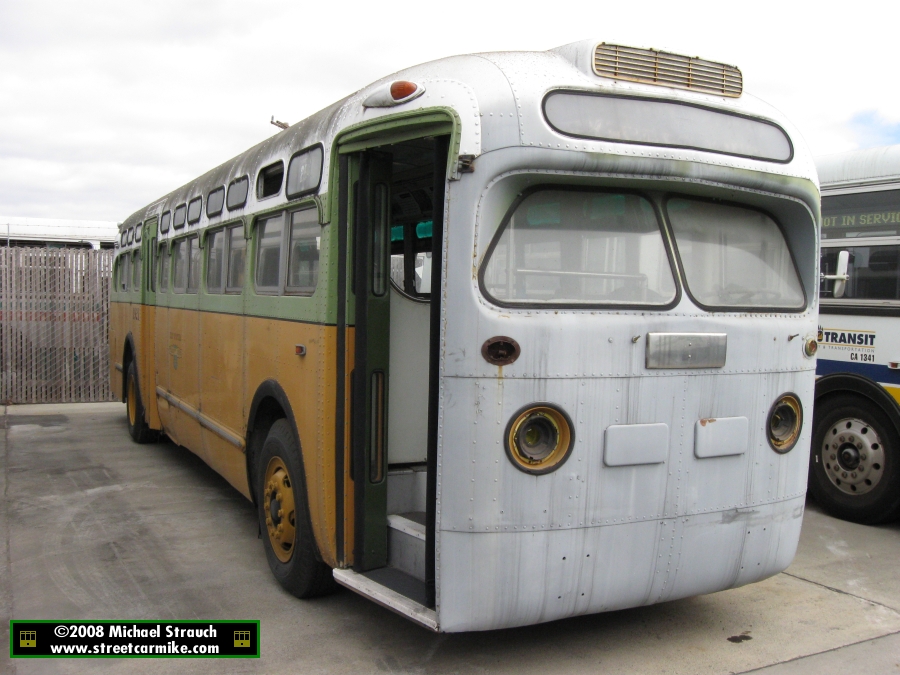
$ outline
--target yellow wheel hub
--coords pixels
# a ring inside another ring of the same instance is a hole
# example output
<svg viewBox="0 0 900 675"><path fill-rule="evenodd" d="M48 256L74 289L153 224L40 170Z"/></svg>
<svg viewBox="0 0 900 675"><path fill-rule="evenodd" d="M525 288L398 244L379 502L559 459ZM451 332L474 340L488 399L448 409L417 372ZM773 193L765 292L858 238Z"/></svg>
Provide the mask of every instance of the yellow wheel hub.
<svg viewBox="0 0 900 675"><path fill-rule="evenodd" d="M130 426L134 427L136 423L136 390L134 378L129 377L127 385L127 413Z"/></svg>
<svg viewBox="0 0 900 675"><path fill-rule="evenodd" d="M263 505L267 530L272 549L280 561L286 563L291 559L294 547L296 526L294 497L290 475L281 457L273 457L269 462L265 472L264 483Z"/></svg>

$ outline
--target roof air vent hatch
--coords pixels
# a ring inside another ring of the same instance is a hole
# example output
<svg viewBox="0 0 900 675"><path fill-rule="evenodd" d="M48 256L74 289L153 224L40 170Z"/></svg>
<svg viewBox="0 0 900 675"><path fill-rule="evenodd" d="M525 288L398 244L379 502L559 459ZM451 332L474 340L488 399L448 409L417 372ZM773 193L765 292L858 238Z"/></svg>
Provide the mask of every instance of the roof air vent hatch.
<svg viewBox="0 0 900 675"><path fill-rule="evenodd" d="M742 73L737 67L701 59L650 49L643 49L605 43L600 43L594 50L593 70L596 75L617 80L677 88L736 98L742 94Z"/></svg>

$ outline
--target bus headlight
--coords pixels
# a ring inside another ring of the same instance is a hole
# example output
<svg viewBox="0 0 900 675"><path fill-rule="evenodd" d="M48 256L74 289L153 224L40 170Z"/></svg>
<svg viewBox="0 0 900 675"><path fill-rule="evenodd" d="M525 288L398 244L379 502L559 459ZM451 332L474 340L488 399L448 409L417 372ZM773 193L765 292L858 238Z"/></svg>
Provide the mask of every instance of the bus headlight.
<svg viewBox="0 0 900 675"><path fill-rule="evenodd" d="M519 411L509 424L506 431L506 452L515 467L530 474L541 474L548 473L558 468L566 461L573 447L574 436L570 419L562 410L552 404L541 403L528 406Z"/></svg>
<svg viewBox="0 0 900 675"><path fill-rule="evenodd" d="M770 446L778 453L785 453L791 450L798 440L802 426L803 420L802 406L797 396L790 393L782 395L773 405L769 412L767 420L767 435Z"/></svg>

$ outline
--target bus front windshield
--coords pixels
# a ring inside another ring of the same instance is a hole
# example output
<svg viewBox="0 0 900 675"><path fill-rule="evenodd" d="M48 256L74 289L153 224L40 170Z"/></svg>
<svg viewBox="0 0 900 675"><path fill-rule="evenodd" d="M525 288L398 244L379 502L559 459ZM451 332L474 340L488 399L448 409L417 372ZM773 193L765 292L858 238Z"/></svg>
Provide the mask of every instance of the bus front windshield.
<svg viewBox="0 0 900 675"><path fill-rule="evenodd" d="M670 307L677 300L676 282L657 210L647 195L590 190L545 188L530 193L513 208L492 242L482 269L481 287L486 296L501 306L587 307ZM802 310L807 303L798 272L780 227L768 214L748 207L673 195L665 201L664 209L680 261L684 285L695 303L707 310Z"/></svg>
<svg viewBox="0 0 900 675"><path fill-rule="evenodd" d="M738 206L676 197L668 200L666 210L673 232L689 292L699 305L709 308L734 308L799 310L805 306L805 298L797 271L782 233L775 221L763 212Z"/></svg>
<svg viewBox="0 0 900 675"><path fill-rule="evenodd" d="M482 279L483 291L498 304L544 306L638 305L663 306L675 301L676 286L656 211L648 199L635 194L579 190L544 189L534 192L521 201L501 228L489 251Z"/></svg>

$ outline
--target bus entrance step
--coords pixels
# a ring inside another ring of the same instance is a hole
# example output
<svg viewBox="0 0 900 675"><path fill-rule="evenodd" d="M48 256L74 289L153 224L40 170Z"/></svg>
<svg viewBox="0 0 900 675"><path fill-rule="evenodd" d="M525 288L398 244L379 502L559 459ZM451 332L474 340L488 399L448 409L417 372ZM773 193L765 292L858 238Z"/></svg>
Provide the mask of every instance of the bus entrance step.
<svg viewBox="0 0 900 675"><path fill-rule="evenodd" d="M425 512L411 512L400 514L388 515L388 557L389 565L421 581L425 580L426 537L425 518Z"/></svg>
<svg viewBox="0 0 900 675"><path fill-rule="evenodd" d="M425 583L391 567L385 567L360 574L349 569L333 569L333 576L338 583L371 600L436 632L438 631L436 612L425 606L426 596Z"/></svg>

